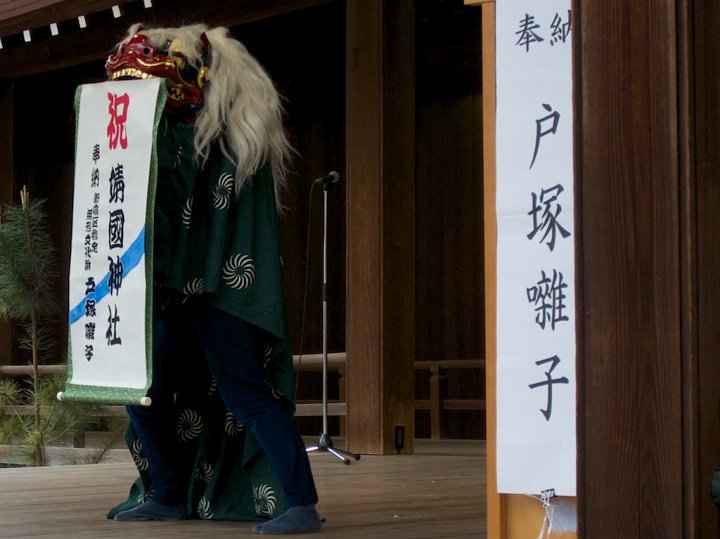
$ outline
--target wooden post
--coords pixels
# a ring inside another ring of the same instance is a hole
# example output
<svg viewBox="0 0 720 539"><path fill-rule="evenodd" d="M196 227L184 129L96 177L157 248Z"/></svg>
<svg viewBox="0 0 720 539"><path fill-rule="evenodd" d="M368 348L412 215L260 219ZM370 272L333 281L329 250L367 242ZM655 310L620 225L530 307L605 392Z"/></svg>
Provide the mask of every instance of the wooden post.
<svg viewBox="0 0 720 539"><path fill-rule="evenodd" d="M486 409L487 469L487 503L488 537L495 539L503 537L502 528L508 510L497 490L497 465L496 436L497 432L496 411L496 358L497 354L496 331L496 315L497 253L496 236L497 232L495 204L496 191L495 134L496 129L495 120L496 97L495 92L496 73L495 46L495 2L484 2L481 7L482 11L482 82L483 104L483 180L484 202L485 305Z"/></svg>
<svg viewBox="0 0 720 539"><path fill-rule="evenodd" d="M14 85L12 81L6 80L0 80L0 206L12 201L14 185L13 160L13 131ZM13 335L11 323L0 320L0 365L7 365L11 363L12 343Z"/></svg>
<svg viewBox="0 0 720 539"><path fill-rule="evenodd" d="M708 482L718 468L720 461L720 423L718 419L718 403L720 399L720 363L717 358L720 354L720 309L720 280L716 277L720 263L720 237L718 233L717 210L720 205L720 184L717 180L717 171L720 167L720 111L717 106L717 97L720 93L720 58L717 53L720 41L717 29L720 22L720 4L709 0L698 2L683 2L680 21L693 31L685 32L679 50L688 61L680 64L681 86L680 102L681 118L681 175L683 188L681 197L685 220L690 221L689 232L683 239L686 261L683 270L686 279L695 279L684 294L683 325L683 340L690 349L685 354L683 377L687 382L683 388L684 414L698 420L685 422L683 454L685 458L685 538L716 538L720 536L717 510L708 495Z"/></svg>
<svg viewBox="0 0 720 539"><path fill-rule="evenodd" d="M383 454L395 452L395 427L404 427L404 452L411 452L414 434L414 178L414 10L412 0L347 0L346 116L347 236L347 319L348 449L358 453Z"/></svg>
<svg viewBox="0 0 720 539"><path fill-rule="evenodd" d="M442 438L442 425L441 421L442 409L441 378L440 368L439 364L431 366L430 389L430 404L431 426L431 439L438 440Z"/></svg>
<svg viewBox="0 0 720 539"><path fill-rule="evenodd" d="M692 382L682 377L691 344L680 332L692 335L691 321L696 319L691 307L680 299L686 295L681 247L691 240L679 197L684 190L679 159L684 104L680 98L684 62L693 60L679 58L680 34L686 32L678 15L687 2L654 3L611 0L596 3L572 0L575 65L576 218L579 248L576 267L578 328L578 426L579 536L588 538L691 537L684 522L684 486L698 480L682 470L688 439L683 440L683 426L696 418L683 416L683 397ZM706 497L710 478L706 477L701 486Z"/></svg>

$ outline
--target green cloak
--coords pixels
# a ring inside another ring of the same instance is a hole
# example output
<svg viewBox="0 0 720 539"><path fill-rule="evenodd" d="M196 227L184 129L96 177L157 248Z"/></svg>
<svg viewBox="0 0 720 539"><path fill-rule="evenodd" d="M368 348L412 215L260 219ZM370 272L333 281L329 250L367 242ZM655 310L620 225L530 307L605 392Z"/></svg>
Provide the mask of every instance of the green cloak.
<svg viewBox="0 0 720 539"><path fill-rule="evenodd" d="M265 165L235 194L235 167L216 145L204 166L196 164L193 140L194 126L176 121L164 114L158 130L158 176L154 219L155 229L153 250L156 297L154 308L156 320L161 297L168 292L201 296L218 307L265 330L268 336L265 354L266 381L291 416L294 411L294 385L292 360L282 288L282 262L279 250L278 225L273 177L269 165ZM257 441L227 410L202 360L198 358L197 369L187 373L188 384L177 393L175 403L179 450L191 453L192 468L186 471L190 479L185 511L189 518L232 520L262 520L281 514L285 509L283 490ZM126 440L140 475L132 486L127 500L110 511L109 518L142 502L151 496L152 489L141 445L131 425L126 430Z"/></svg>

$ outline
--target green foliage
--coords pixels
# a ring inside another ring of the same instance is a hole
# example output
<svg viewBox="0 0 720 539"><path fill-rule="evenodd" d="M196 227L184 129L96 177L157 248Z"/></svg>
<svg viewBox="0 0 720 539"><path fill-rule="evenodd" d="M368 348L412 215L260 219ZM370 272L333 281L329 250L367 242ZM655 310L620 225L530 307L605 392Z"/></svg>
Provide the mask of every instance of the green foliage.
<svg viewBox="0 0 720 539"><path fill-rule="evenodd" d="M100 420L98 419L99 405L66 401L58 402L56 396L64 381L62 376L50 378L44 378L39 381L37 394L30 386L25 387L17 380L0 380L0 405L9 413L0 418L0 444L17 446L23 461L29 464L47 465L46 448L53 445L70 445L75 436L83 432L97 428ZM35 428L34 416L23 413L24 407L35 403L39 412L39 427Z"/></svg>
<svg viewBox="0 0 720 539"><path fill-rule="evenodd" d="M54 316L60 311L55 282L57 278L55 252L47 227L43 201L30 199L29 193L23 187L20 205L8 204L0 211L0 317L16 322L19 332L19 347L32 353L32 381L0 380L0 444L10 444L18 447L28 463L47 465L46 446L58 444L66 445L78 434L93 426L91 418L96 418L98 405L83 403L57 401L56 395L62 386L63 378L40 378L37 366L55 358Z"/></svg>
<svg viewBox="0 0 720 539"><path fill-rule="evenodd" d="M31 200L26 190L23 188L21 205L9 204L4 207L0 216L0 317L7 318L20 322L25 322L34 317L45 319L57 313L59 304L55 291L56 268L55 253L47 228L43 200Z"/></svg>
<svg viewBox="0 0 720 539"><path fill-rule="evenodd" d="M42 318L37 321L35 328L35 333L33 336L33 327L32 323L17 323L18 334L17 335L19 349L37 353L38 364L51 363L57 360L57 340L54 325L54 320L50 318Z"/></svg>
<svg viewBox="0 0 720 539"><path fill-rule="evenodd" d="M23 393L19 385L14 380L2 379L0 382L0 407L4 408L6 407L20 402Z"/></svg>
<svg viewBox="0 0 720 539"><path fill-rule="evenodd" d="M28 416L10 415L0 423L0 442L6 444L22 446L25 440L26 433L33 431L33 424L32 417Z"/></svg>

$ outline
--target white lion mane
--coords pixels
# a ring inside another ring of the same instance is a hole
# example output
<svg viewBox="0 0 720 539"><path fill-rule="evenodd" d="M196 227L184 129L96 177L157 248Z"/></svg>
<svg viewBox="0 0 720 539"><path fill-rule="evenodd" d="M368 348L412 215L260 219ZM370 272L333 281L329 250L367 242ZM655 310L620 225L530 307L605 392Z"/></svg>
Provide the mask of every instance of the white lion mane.
<svg viewBox="0 0 720 539"><path fill-rule="evenodd" d="M203 24L163 28L150 28L137 24L130 27L124 43L138 33L146 35L153 46L160 47L168 40L178 40L181 52L198 67L202 60L202 46L201 37L204 32L210 44L209 82L204 89L204 104L196 118L194 141L196 159L201 167L207 161L212 143L217 141L223 153L236 165L235 186L236 193L266 160L270 159L275 185L276 200L285 186L288 160L292 150L285 133L282 121L283 110L280 97L273 83L265 71L243 44L229 35L228 29L223 27L209 28Z"/></svg>

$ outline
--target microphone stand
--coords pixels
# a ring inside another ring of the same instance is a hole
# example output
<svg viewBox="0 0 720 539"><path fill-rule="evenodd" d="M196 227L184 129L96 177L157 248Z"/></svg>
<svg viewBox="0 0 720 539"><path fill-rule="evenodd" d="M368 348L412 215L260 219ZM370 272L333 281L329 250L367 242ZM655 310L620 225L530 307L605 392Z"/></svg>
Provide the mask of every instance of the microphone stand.
<svg viewBox="0 0 720 539"><path fill-rule="evenodd" d="M335 448L328 432L328 393L327 389L328 369L328 331L327 326L328 321L327 308L328 304L327 289L327 243L328 227L327 223L328 205L328 193L332 184L338 181L339 175L334 171L324 177L314 181L323 184L323 252L322 256L323 266L322 272L323 276L322 289L322 431L316 446L308 447L306 452L320 451L330 453L347 465L351 464L349 457L359 460L359 455Z"/></svg>

